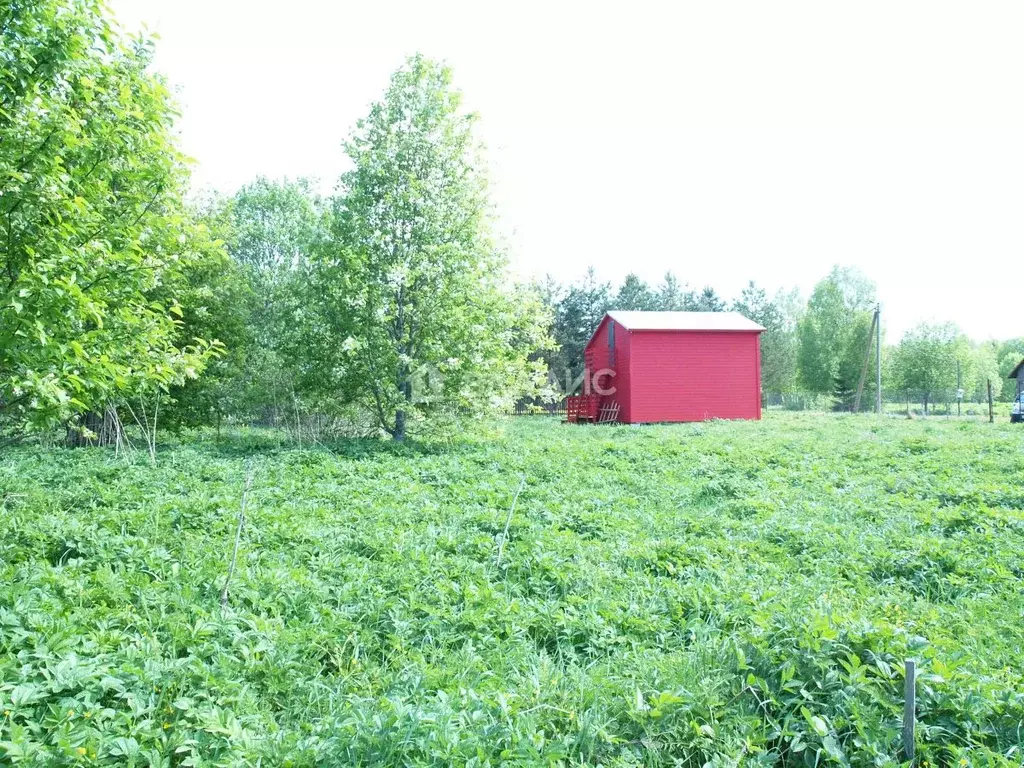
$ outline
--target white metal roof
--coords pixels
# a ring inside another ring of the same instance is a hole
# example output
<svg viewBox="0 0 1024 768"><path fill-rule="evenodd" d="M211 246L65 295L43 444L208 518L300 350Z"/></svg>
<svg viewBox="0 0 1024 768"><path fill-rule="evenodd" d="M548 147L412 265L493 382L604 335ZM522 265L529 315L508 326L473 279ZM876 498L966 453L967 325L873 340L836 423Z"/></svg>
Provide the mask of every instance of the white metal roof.
<svg viewBox="0 0 1024 768"><path fill-rule="evenodd" d="M628 330L669 330L692 331L764 331L765 329L737 312L688 312L666 311L610 311L606 314Z"/></svg>

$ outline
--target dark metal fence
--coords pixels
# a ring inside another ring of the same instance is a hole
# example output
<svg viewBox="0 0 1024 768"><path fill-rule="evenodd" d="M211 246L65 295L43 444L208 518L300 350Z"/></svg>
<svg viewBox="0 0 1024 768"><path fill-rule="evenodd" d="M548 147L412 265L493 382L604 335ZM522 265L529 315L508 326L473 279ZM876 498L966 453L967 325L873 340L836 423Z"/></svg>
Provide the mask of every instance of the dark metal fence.
<svg viewBox="0 0 1024 768"><path fill-rule="evenodd" d="M520 416L529 416L533 415L546 416L558 416L565 417L567 413L567 402L565 398L552 402L542 402L538 400L533 400L527 399L516 402L511 412L511 415Z"/></svg>
<svg viewBox="0 0 1024 768"><path fill-rule="evenodd" d="M974 416L987 416L988 410L987 398L981 398L977 392L965 392L958 405L956 390L940 390L929 392L883 389L882 404L883 412L917 415ZM836 397L804 392L764 392L763 397L763 407L768 410L822 412L848 412L852 410L854 396ZM566 398L551 402L543 402L537 399L526 399L516 402L508 414L516 416L552 416L567 417ZM1015 393L1011 383L1004 394L993 401L995 414L1008 413L1008 401ZM874 391L865 391L860 404L860 412L872 412L875 407Z"/></svg>
<svg viewBox="0 0 1024 768"><path fill-rule="evenodd" d="M977 392L967 391L959 393L954 389L943 389L927 392L915 390L891 389L882 389L882 409L885 413L919 415L965 416L988 416L988 398ZM853 408L853 396L835 397L802 392L777 393L765 392L763 396L763 406L769 410L850 412ZM1008 401L1016 392L1009 386L1007 391L994 399L993 409L996 414L1008 412ZM865 391L860 404L860 412L872 412L875 408L875 395L873 391Z"/></svg>

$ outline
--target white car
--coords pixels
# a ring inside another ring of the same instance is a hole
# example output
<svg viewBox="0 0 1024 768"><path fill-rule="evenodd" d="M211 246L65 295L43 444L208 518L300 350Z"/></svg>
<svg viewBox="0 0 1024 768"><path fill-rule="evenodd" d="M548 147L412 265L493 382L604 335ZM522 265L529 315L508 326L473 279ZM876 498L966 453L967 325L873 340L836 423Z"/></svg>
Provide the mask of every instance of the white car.
<svg viewBox="0 0 1024 768"><path fill-rule="evenodd" d="M1011 423L1019 423L1024 421L1024 392L1020 392L1014 400L1012 406L1010 419Z"/></svg>

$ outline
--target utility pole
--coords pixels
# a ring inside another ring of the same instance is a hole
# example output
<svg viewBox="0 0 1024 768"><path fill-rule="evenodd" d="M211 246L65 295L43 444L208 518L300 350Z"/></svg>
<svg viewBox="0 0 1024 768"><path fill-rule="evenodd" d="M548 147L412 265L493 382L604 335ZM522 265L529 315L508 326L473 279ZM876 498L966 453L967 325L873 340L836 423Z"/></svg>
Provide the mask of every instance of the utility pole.
<svg viewBox="0 0 1024 768"><path fill-rule="evenodd" d="M863 365L856 392L853 408L854 413L859 412L861 400L866 378L868 368L873 337L880 338L877 334L877 328L879 320L879 315L877 307L872 316L872 324L868 336ZM877 351L876 353L876 363L877 361Z"/></svg>
<svg viewBox="0 0 1024 768"><path fill-rule="evenodd" d="M880 303L877 303L875 311L875 320L876 342L875 348L876 354L876 394L875 411L879 416L882 412L881 366L881 332Z"/></svg>

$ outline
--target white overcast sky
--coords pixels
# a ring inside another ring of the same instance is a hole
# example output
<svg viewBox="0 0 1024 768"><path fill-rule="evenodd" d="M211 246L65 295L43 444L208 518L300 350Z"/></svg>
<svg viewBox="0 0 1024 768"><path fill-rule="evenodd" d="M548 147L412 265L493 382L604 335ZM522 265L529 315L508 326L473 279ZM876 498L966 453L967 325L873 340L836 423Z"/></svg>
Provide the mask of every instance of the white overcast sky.
<svg viewBox="0 0 1024 768"><path fill-rule="evenodd" d="M384 89L390 72L416 51L448 61L470 108L478 112L492 170L493 196L517 273L575 279L591 264L602 278L617 282L630 270L655 283L668 268L696 288L708 283L730 298L751 278L770 290L797 285L804 294L836 263L857 266L878 283L889 341L920 320L953 320L975 338L1024 336L1024 100L1024 4L1017 2L701 3L428 3L225 0L112 0L114 12L129 31L144 25L159 35L157 65L180 90L182 148L197 160L194 185L230 192L255 176L316 176L328 192L345 166L340 141Z"/></svg>

